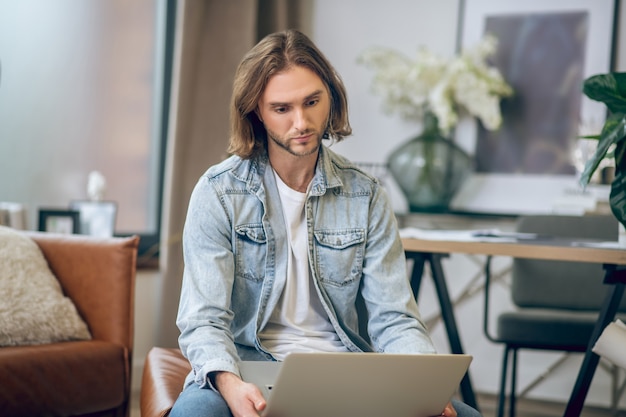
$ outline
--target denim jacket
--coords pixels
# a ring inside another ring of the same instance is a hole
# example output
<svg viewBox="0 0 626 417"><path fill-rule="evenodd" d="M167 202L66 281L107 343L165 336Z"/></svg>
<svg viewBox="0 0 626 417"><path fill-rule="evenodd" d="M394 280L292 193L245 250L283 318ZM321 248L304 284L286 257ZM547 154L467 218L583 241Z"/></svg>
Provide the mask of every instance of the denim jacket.
<svg viewBox="0 0 626 417"><path fill-rule="evenodd" d="M210 384L208 374L214 371L228 371L238 374L238 360L252 358L273 359L260 343L257 335L267 322L278 300L285 283L287 258L287 239L277 187L267 155L247 160L234 156L211 168L200 178L192 193L183 234L184 274L177 323L180 330L179 345L193 367L186 383ZM309 264L315 286L330 320L340 339L351 352L370 351L404 353L431 353L435 350L420 317L407 277L406 262L394 215L385 191L379 182L322 145L305 207L308 232ZM356 297L361 297L367 311L367 337L360 336Z"/></svg>

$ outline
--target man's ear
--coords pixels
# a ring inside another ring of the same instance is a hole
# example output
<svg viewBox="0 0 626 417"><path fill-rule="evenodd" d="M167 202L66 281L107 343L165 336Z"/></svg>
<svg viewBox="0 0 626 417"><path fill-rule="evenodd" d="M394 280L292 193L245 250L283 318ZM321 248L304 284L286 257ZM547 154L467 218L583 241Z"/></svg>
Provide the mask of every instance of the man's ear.
<svg viewBox="0 0 626 417"><path fill-rule="evenodd" d="M254 111L254 112L261 123L263 123L263 120L260 112L258 106L257 106Z"/></svg>

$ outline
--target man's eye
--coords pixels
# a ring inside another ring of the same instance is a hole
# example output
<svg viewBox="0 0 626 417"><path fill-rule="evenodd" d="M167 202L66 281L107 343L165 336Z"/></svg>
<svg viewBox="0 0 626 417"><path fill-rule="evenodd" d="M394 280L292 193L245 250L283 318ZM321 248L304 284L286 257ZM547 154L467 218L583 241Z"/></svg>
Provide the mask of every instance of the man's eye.
<svg viewBox="0 0 626 417"><path fill-rule="evenodd" d="M319 99L314 99L310 100L305 104L310 107L311 106L312 106L316 105L319 101Z"/></svg>
<svg viewBox="0 0 626 417"><path fill-rule="evenodd" d="M284 113L288 110L287 109L286 107L275 107L274 110L275 112L280 113Z"/></svg>

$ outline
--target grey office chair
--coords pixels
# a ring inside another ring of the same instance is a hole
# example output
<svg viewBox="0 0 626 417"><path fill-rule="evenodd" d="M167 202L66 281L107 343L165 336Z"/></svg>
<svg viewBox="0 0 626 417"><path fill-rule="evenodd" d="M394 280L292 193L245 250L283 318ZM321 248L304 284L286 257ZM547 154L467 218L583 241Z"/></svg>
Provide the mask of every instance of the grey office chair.
<svg viewBox="0 0 626 417"><path fill-rule="evenodd" d="M517 355L519 349L532 349L571 352L585 352L589 341L598 312L608 289L602 284L604 272L601 264L521 259L514 259L511 274L511 296L516 309L502 313L497 317L496 336L491 336L489 329L489 311L490 257L485 266L486 275L484 321L483 326L486 337L493 342L505 344L499 395L498 416L503 417L506 394L508 359L512 356L509 405L510 417L515 416ZM617 220L611 216L574 216L539 215L520 217L516 231L556 237L586 239L617 240ZM626 312L626 300L622 300L619 311Z"/></svg>

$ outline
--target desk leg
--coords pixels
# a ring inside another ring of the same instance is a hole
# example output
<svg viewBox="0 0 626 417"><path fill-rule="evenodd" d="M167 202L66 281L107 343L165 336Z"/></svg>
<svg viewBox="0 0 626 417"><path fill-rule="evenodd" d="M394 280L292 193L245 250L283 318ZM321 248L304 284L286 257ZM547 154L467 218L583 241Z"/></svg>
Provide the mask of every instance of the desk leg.
<svg viewBox="0 0 626 417"><path fill-rule="evenodd" d="M436 254L432 254L428 257L434 282L440 303L442 317L445 325L452 353L460 354L464 353L459 334L454 313L441 262L442 255ZM464 400L467 404L478 410L478 406L469 375L468 371L463 378L460 385L461 393Z"/></svg>
<svg viewBox="0 0 626 417"><path fill-rule="evenodd" d="M614 318L621 301L624 291L624 276L621 281L613 284L607 294L602 310L601 310L584 357L577 379L565 411L564 417L580 416L591 382L599 361L599 356L591 351L592 348L604 329ZM604 282L611 282L610 275L612 271L607 271L607 276Z"/></svg>
<svg viewBox="0 0 626 417"><path fill-rule="evenodd" d="M433 279L439 300L441 311L452 353L459 354L464 353L461 342L452 305L447 287L443 270L441 263L441 258L448 255L425 253L412 253L406 255L415 261L414 268L411 277L411 285L416 298L419 294L419 290L425 260L429 262ZM468 371L460 383L461 394L465 403L479 411L475 395L472 386Z"/></svg>
<svg viewBox="0 0 626 417"><path fill-rule="evenodd" d="M413 265L410 283L411 285L412 291L416 300L419 298L419 293L424 269L425 261L425 257L418 254L416 257L413 253L412 255L407 254L407 258L413 259L414 262Z"/></svg>

